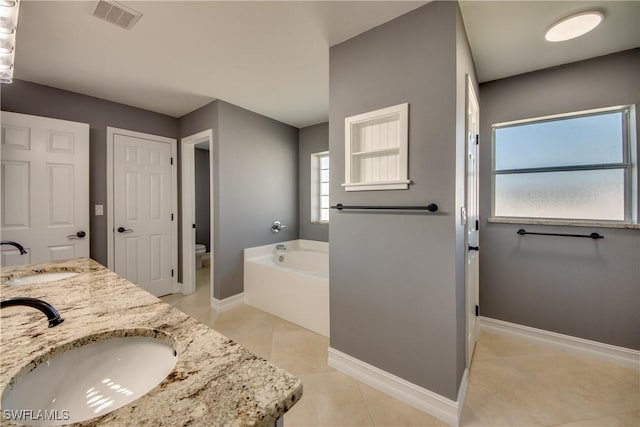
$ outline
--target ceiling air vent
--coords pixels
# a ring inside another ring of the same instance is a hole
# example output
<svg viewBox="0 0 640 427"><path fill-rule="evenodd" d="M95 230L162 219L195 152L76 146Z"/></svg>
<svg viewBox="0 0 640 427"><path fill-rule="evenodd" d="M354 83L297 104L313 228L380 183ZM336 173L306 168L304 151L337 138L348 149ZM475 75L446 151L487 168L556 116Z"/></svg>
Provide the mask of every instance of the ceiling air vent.
<svg viewBox="0 0 640 427"><path fill-rule="evenodd" d="M138 20L142 17L142 13L114 1L103 0L99 0L93 13L94 16L128 30L132 28Z"/></svg>

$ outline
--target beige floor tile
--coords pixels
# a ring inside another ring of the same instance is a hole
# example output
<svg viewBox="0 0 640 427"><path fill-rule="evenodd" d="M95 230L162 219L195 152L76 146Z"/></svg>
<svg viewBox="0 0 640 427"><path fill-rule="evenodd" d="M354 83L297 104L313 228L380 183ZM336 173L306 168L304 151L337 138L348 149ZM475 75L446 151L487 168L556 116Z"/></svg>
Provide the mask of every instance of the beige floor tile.
<svg viewBox="0 0 640 427"><path fill-rule="evenodd" d="M274 323L274 332L298 331L310 331L302 327L286 320L276 317Z"/></svg>
<svg viewBox="0 0 640 427"><path fill-rule="evenodd" d="M302 374L334 371L327 363L329 339L313 332L299 328L299 330L291 330L273 333L271 360L274 364L294 374Z"/></svg>
<svg viewBox="0 0 640 427"><path fill-rule="evenodd" d="M526 427L551 426L574 427L640 427L640 375L638 371L502 335L482 333L477 344L469 378L469 388L461 423L461 427ZM286 426L390 426L441 425L438 420L334 370L327 365L328 339L287 321L245 305L217 315L210 307L208 268L197 271L197 291L191 295L169 295L162 299L279 366L295 374L303 381L304 397L285 416Z"/></svg>
<svg viewBox="0 0 640 427"><path fill-rule="evenodd" d="M511 396L506 393L500 396L494 394L481 392L470 389L467 396L466 404L480 421L488 426L497 427L538 427L543 425L530 416L526 401L520 399L516 396Z"/></svg>
<svg viewBox="0 0 640 427"><path fill-rule="evenodd" d="M633 411L627 413L599 418L581 421L573 423L559 425L554 427L636 427L640 426L640 411Z"/></svg>
<svg viewBox="0 0 640 427"><path fill-rule="evenodd" d="M244 305L222 313L218 316L212 326L213 329L235 341L252 352L268 360L271 360L272 340L275 317L267 313L260 311L248 306Z"/></svg>
<svg viewBox="0 0 640 427"><path fill-rule="evenodd" d="M332 372L298 375L303 384L304 389L302 398L284 417L285 426L289 427L300 426L364 426L370 427L374 426L357 381L343 374L336 371Z"/></svg>
<svg viewBox="0 0 640 427"><path fill-rule="evenodd" d="M364 384L360 383L359 386L370 414L376 427L409 426L434 426L445 427L449 425L392 397Z"/></svg>
<svg viewBox="0 0 640 427"><path fill-rule="evenodd" d="M490 427L489 425L484 423L466 404L464 407L461 418L460 425L462 427Z"/></svg>
<svg viewBox="0 0 640 427"><path fill-rule="evenodd" d="M498 334L482 332L480 338L476 344L473 356L473 360L481 360L520 355L527 355L551 352L555 351L547 346Z"/></svg>

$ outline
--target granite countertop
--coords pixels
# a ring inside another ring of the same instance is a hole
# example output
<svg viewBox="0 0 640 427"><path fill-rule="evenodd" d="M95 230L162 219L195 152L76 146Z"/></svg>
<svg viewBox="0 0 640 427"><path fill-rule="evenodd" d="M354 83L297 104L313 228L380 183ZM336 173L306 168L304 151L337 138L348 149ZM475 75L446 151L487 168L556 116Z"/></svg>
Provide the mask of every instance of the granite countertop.
<svg viewBox="0 0 640 427"><path fill-rule="evenodd" d="M96 337L132 335L156 336L169 341L177 352L177 363L172 373L146 395L117 410L78 425L140 425L165 426L190 425L225 426L272 426L302 395L302 384L297 378L248 351L233 341L160 300L87 257L67 261L2 268L1 281L38 272L61 271L75 271L82 274L61 281L32 285L0 286L0 297L28 297L41 298L54 306L64 319L64 323L49 329L46 318L40 311L25 307L11 307L0 310L0 391L12 383L13 379L24 372L27 363L44 361L54 347L71 348ZM9 425L9 421L1 419L0 424Z"/></svg>

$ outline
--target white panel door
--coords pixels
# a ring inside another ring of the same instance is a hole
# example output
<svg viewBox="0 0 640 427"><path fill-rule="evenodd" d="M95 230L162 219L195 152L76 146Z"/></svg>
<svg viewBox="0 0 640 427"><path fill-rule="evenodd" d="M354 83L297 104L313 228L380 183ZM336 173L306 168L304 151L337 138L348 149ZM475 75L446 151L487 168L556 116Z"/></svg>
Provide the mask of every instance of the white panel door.
<svg viewBox="0 0 640 427"><path fill-rule="evenodd" d="M79 123L2 111L1 116L1 200L0 219L2 240L16 241L24 246L28 253L22 256L14 247L5 245L1 247L0 265L20 265L80 257L90 257L89 222L89 124Z"/></svg>
<svg viewBox="0 0 640 427"><path fill-rule="evenodd" d="M157 296L165 295L172 292L173 273L172 256L173 246L177 243L172 241L172 148L170 143L123 135L115 134L113 141L114 237L115 261L114 266L115 272Z"/></svg>
<svg viewBox="0 0 640 427"><path fill-rule="evenodd" d="M467 145L466 174L466 210L467 214L466 233L467 252L465 273L466 279L467 323L467 366L470 366L477 337L478 326L477 319L477 308L479 304L479 203L478 199L479 187L478 140L479 136L479 107L473 86L469 80L467 86L467 124L466 135Z"/></svg>

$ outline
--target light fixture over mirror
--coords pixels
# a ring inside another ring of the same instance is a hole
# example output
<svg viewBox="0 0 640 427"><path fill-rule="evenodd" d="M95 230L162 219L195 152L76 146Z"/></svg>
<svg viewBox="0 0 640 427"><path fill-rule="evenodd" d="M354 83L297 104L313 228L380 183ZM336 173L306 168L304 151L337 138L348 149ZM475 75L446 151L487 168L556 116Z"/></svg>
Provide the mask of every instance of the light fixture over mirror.
<svg viewBox="0 0 640 427"><path fill-rule="evenodd" d="M11 83L13 80L14 59L15 53L16 31L18 18L19 4L19 0L0 0L0 83Z"/></svg>
<svg viewBox="0 0 640 427"><path fill-rule="evenodd" d="M601 23L604 18L603 13L596 11L589 11L572 15L564 18L553 24L544 36L547 41L556 42L564 41L573 39L583 35L593 30Z"/></svg>

